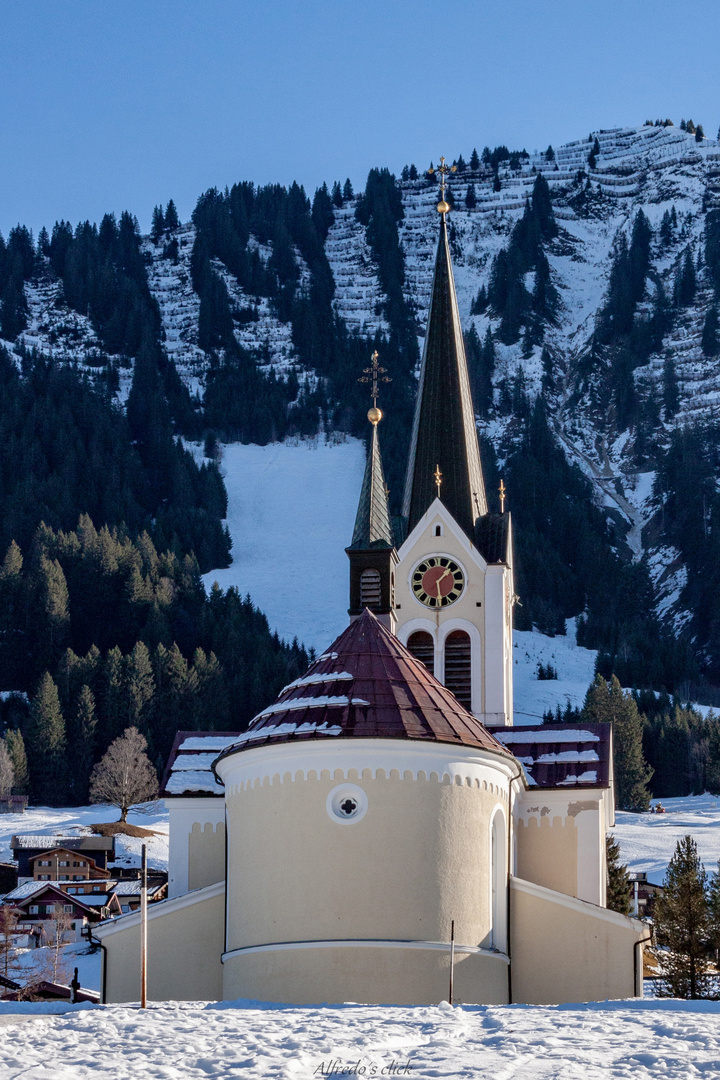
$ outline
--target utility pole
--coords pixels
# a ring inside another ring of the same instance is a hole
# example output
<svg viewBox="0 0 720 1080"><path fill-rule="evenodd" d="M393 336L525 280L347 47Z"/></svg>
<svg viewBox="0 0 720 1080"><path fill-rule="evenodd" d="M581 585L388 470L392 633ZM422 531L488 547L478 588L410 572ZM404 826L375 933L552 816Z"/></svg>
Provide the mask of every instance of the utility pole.
<svg viewBox="0 0 720 1080"><path fill-rule="evenodd" d="M450 956L450 966L449 989L449 1004L453 1006L454 986L454 973L455 951L454 919L451 923Z"/></svg>
<svg viewBox="0 0 720 1080"><path fill-rule="evenodd" d="M147 846L143 842L142 847L141 866L140 913L141 911L140 928L141 958L141 983L140 1004L143 1009L147 1007Z"/></svg>

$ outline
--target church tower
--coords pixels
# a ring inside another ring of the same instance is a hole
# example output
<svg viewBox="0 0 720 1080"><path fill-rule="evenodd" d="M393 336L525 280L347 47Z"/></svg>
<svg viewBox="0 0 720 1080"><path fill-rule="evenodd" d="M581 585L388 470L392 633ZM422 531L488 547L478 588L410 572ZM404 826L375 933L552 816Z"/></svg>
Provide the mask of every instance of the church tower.
<svg viewBox="0 0 720 1080"><path fill-rule="evenodd" d="M378 383L385 370L378 365L378 353L374 352L370 366L366 371L372 384L373 407L368 411L368 418L372 426L372 434L351 545L346 549L350 562L350 607L348 612L353 622L367 607L394 634L396 630L395 603L395 571L397 556L378 438L378 425L383 415L377 405Z"/></svg>
<svg viewBox="0 0 720 1080"><path fill-rule="evenodd" d="M405 537L398 550L395 598L396 632L401 641L478 719L491 726L512 724L512 609L514 600L511 521L509 513L488 513L472 400L449 247L446 216L450 208L444 197L446 165L441 159L440 230L404 494Z"/></svg>

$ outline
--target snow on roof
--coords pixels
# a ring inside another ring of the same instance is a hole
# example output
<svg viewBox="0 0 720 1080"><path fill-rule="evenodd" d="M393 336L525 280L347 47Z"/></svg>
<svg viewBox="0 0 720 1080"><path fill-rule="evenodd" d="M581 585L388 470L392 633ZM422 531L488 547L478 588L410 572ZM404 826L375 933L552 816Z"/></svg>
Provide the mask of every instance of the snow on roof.
<svg viewBox="0 0 720 1080"><path fill-rule="evenodd" d="M578 751L574 750L569 750L564 752L552 753L545 753L534 759L536 764L542 764L556 762L580 763L583 762L595 762L599 761L599 757L595 750Z"/></svg>
<svg viewBox="0 0 720 1080"><path fill-rule="evenodd" d="M169 795L181 795L185 793L208 793L222 795L224 790L222 786L218 784L212 772L208 770L190 770L172 771L165 783L164 790Z"/></svg>
<svg viewBox="0 0 720 1080"><path fill-rule="evenodd" d="M263 727L256 730L248 730L239 736L235 745L241 745L247 742L263 739L269 735L303 734L316 734L336 736L342 734L342 729L339 725L329 726L325 720L320 724L306 722L300 725L291 722ZM342 699L345 705L348 699Z"/></svg>
<svg viewBox="0 0 720 1080"><path fill-rule="evenodd" d="M565 729L561 731L549 726L545 725L543 727L521 728L513 730L494 730L495 737L505 745L538 743L599 742L601 737L586 729Z"/></svg>
<svg viewBox="0 0 720 1080"><path fill-rule="evenodd" d="M29 881L17 886L14 890L6 894L3 898L6 901L23 899L33 895L33 894L46 886L56 884L53 882L49 882Z"/></svg>
<svg viewBox="0 0 720 1080"><path fill-rule="evenodd" d="M209 752L214 751L219 752L225 749L235 741L236 736L228 737L219 737L211 732L206 735L196 735L185 738L179 745L178 751L205 751Z"/></svg>
<svg viewBox="0 0 720 1080"><path fill-rule="evenodd" d="M255 719L258 720L274 713L278 713L309 708L346 707L350 704L364 706L369 706L369 702L359 698L350 698L346 696L332 696L325 695L316 697L304 697L277 702L262 711ZM242 741L243 736L235 742ZM266 728L266 733L270 730Z"/></svg>
<svg viewBox="0 0 720 1080"><path fill-rule="evenodd" d="M515 728L491 728L498 741L512 749L524 769L529 785L540 788L554 788L578 785L607 787L610 783L611 771L611 729L609 724L592 724L581 727L570 727L562 724ZM577 770L578 764L597 764L595 769Z"/></svg>
<svg viewBox="0 0 720 1080"><path fill-rule="evenodd" d="M139 895L141 890L141 882L139 878L132 880L126 880L118 881L112 893L117 896L132 896ZM148 894L152 895L156 892L164 888L164 882L156 882L151 885L149 884L147 890Z"/></svg>
<svg viewBox="0 0 720 1080"><path fill-rule="evenodd" d="M279 696L292 689L304 686L342 681L354 680L354 676L350 673L346 672L329 672L327 673L318 673L299 678L290 683L281 690Z"/></svg>
<svg viewBox="0 0 720 1080"><path fill-rule="evenodd" d="M171 764L170 771L173 773L181 771L187 771L210 770L213 762L217 757L219 751L204 753L199 753L179 754ZM232 745L231 743L225 745Z"/></svg>
<svg viewBox="0 0 720 1080"><path fill-rule="evenodd" d="M38 848L46 850L63 847L73 851L83 848L89 850L111 850L114 846L114 837L106 837L94 834L69 837L56 834L21 834L11 837L11 848Z"/></svg>

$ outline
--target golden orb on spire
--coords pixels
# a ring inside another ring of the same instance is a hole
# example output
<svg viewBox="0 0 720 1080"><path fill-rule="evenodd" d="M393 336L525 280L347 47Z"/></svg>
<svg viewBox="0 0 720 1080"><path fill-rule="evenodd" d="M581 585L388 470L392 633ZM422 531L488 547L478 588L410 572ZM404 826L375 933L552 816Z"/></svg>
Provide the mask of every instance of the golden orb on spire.
<svg viewBox="0 0 720 1080"><path fill-rule="evenodd" d="M372 406L368 411L367 415L368 419L373 426L376 426L381 420L383 416L382 411L376 406Z"/></svg>
<svg viewBox="0 0 720 1080"><path fill-rule="evenodd" d="M444 199L437 203L437 211L442 214L447 214L450 210L450 206Z"/></svg>

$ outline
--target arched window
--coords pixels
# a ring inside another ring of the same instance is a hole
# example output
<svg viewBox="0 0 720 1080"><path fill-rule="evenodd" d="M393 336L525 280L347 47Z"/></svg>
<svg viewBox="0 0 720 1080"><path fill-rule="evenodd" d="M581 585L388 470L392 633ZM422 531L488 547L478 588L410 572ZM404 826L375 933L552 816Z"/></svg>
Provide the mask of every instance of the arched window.
<svg viewBox="0 0 720 1080"><path fill-rule="evenodd" d="M407 647L411 654L424 665L431 674L434 674L434 642L431 634L425 631L417 631L410 635L407 643Z"/></svg>
<svg viewBox="0 0 720 1080"><path fill-rule="evenodd" d="M463 631L458 630L450 633L445 640L445 650L444 681L445 685L456 697L461 704L467 708L471 709L471 643L469 635Z"/></svg>
<svg viewBox="0 0 720 1080"><path fill-rule="evenodd" d="M360 604L362 608L376 609L380 607L381 597L381 577L379 571L373 568L369 568L362 571L360 578Z"/></svg>

